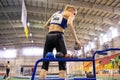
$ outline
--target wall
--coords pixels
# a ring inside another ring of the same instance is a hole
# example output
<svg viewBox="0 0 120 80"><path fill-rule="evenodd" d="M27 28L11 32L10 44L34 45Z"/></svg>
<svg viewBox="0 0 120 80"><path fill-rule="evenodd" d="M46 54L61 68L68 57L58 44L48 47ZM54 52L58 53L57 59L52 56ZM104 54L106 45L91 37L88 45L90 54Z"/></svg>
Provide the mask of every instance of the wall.
<svg viewBox="0 0 120 80"><path fill-rule="evenodd" d="M22 49L20 48L21 49L17 49L17 57L15 58L10 59L6 58L0 58L0 64L4 64L8 61L10 61L11 67L12 65L11 70L11 76L20 76L20 70L21 66L24 66L24 69L27 70L31 71L32 67L33 67L35 63L37 60L42 58L42 56L27 56L23 55ZM48 73L50 73L55 74L59 72L58 67L58 63L55 62L51 64L50 62L50 65ZM40 63L37 69L37 73L39 73L40 72L42 63ZM1 70L2 70L1 72L0 70L0 73L2 72L6 73L5 72L5 67L3 72L3 70L3 69L4 68L0 69ZM31 73L30 71L30 76L31 74Z"/></svg>

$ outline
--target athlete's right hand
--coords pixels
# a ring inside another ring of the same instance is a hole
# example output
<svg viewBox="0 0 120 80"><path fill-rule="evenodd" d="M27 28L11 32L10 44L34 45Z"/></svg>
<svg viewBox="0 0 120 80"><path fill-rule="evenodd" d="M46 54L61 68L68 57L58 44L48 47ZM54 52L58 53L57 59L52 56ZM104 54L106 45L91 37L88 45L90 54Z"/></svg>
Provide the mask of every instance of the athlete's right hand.
<svg viewBox="0 0 120 80"><path fill-rule="evenodd" d="M81 48L81 44L79 40L76 40L75 43L75 45L77 45L79 51Z"/></svg>

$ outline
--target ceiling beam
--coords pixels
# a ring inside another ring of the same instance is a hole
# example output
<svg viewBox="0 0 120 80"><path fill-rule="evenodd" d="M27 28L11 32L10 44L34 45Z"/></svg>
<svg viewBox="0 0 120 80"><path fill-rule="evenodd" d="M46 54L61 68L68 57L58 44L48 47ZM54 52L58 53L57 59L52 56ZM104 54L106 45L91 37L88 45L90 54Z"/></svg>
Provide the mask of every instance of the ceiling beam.
<svg viewBox="0 0 120 80"><path fill-rule="evenodd" d="M104 32L106 31L99 25L96 25L88 23L83 23L79 24L79 25L78 27L76 22L75 25L77 30L83 30L85 29L90 30L88 29L95 31L93 30ZM30 28L32 28L43 29L44 24L42 23L35 23L35 24L31 22L30 24ZM0 24L1 27L0 28L1 30L6 29L10 29L11 27L10 28L9 23L7 24L8 23L4 24ZM15 23L13 24L14 28L22 28L23 30L23 25L20 23ZM12 20L11 19L11 21L12 21ZM13 19L13 21L14 21L14 20Z"/></svg>
<svg viewBox="0 0 120 80"><path fill-rule="evenodd" d="M17 47L27 47L27 46L40 46L43 47L43 43L34 43L34 44L33 43L23 43L22 45L21 43L18 44L17 42L16 44L13 45L13 44L4 44L2 48L4 47L9 48L10 47L11 48L11 46L17 48ZM24 44L24 45L23 45Z"/></svg>
<svg viewBox="0 0 120 80"><path fill-rule="evenodd" d="M81 24L78 24L79 21L77 21L75 20L75 23L74 24L76 27L79 27L79 28L85 28L85 29L88 28L88 29L97 30L97 31L104 31L103 26L101 26L97 24L95 25L95 24L90 24L90 23L81 23ZM41 24L41 23L36 23L32 25L33 27L40 27L41 28L43 27L43 23ZM0 20L0 23L8 22L11 21L12 22L12 21L16 21L14 19L11 18L11 20ZM39 19L35 21L42 21L42 22L45 22L43 21L43 18L39 18L39 16L36 16ZM31 20L35 20L36 19L34 16L33 18L30 18L30 22L33 22ZM6 28L1 26L1 28ZM19 19L16 19L16 20L19 20ZM18 25L17 26L15 25L16 28ZM1 19L3 18L1 17ZM20 24L19 24L20 25ZM3 26L4 26L4 25ZM21 25L22 26L22 25Z"/></svg>
<svg viewBox="0 0 120 80"><path fill-rule="evenodd" d="M30 32L37 33L39 33L44 32L45 34L45 30L42 28L36 28L32 27L34 28L30 28ZM11 29L0 29L0 34L6 33L7 34L12 33L16 33L12 31L14 30L10 28ZM18 33L25 33L24 32L24 27L18 27L20 28L15 28ZM47 32L47 31L46 30L46 32ZM18 35L19 35L20 34L18 34Z"/></svg>
<svg viewBox="0 0 120 80"><path fill-rule="evenodd" d="M74 0L71 4L77 6L81 8L91 9L94 8L92 9L102 11L112 14L110 13L120 15L120 8L116 7L109 6L97 4L91 3L89 1L89 3L78 0L79 1ZM63 4L63 1L59 0L51 0L55 3L58 3L62 5L64 4L65 6L67 3L66 4L67 0L66 1L65 3L65 0ZM94 6L93 7L93 5L94 5Z"/></svg>
<svg viewBox="0 0 120 80"><path fill-rule="evenodd" d="M46 11L48 12L45 12L45 9L47 8L39 7L32 7L30 6L26 9L28 9L28 14L32 14L33 15L29 17L32 17L34 14L34 17L37 13L40 17L43 17L39 15L41 15L45 16L46 14L50 16L49 17L55 12L58 10L50 9L49 7ZM109 24L112 25L116 25L116 22L117 24L120 19L116 20L117 19L112 19L110 18L97 16L87 15L88 16L84 19L91 20L92 20L98 23L98 24L103 23ZM5 8L7 12L17 12L21 13L21 11L20 7L15 6L17 7L10 6ZM83 19L85 15L86 14L78 13L77 18L76 16L76 20L78 18L79 19ZM2 10L0 12L4 12L6 11ZM34 18L38 19L40 18L36 17ZM41 19L46 19L44 18L43 18ZM118 8L117 10L119 10ZM114 14L113 12L112 14Z"/></svg>

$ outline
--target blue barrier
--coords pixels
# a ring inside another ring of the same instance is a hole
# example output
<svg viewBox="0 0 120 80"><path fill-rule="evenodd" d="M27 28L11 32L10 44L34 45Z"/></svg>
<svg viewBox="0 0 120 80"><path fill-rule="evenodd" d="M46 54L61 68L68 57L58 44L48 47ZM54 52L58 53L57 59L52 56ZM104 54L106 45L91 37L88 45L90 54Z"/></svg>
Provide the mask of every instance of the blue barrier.
<svg viewBox="0 0 120 80"><path fill-rule="evenodd" d="M111 51L120 50L120 48L107 48L109 49L102 50L98 50L94 52L92 58L88 59L84 58L81 59L77 58L78 59L74 58L66 58L52 59L43 59L45 58L37 60L34 66L34 70L32 74L31 80L34 80L37 67L37 66L40 62L47 61L55 61L53 62L58 61L68 61L66 62L77 61L77 62L80 61L78 62L83 61L92 61L93 65L93 78L88 79L90 78L75 78L71 80L96 80L96 74L95 61L95 56L98 52L98 54L102 54L102 55L106 54L107 51ZM47 80L46 78L45 80ZM49 78L48 80L50 80Z"/></svg>
<svg viewBox="0 0 120 80"><path fill-rule="evenodd" d="M54 79L38 79L41 80L96 80L96 78L73 78L65 79L61 78L58 78Z"/></svg>

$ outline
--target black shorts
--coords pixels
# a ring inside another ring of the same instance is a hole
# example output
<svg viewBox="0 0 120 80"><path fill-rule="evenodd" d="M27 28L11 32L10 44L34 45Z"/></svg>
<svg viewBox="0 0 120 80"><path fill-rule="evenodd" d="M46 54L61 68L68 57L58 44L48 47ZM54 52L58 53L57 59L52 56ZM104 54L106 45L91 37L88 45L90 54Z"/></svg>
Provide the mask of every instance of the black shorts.
<svg viewBox="0 0 120 80"><path fill-rule="evenodd" d="M66 46L65 43L64 38L64 34L61 32L55 31L53 32L49 32L46 37L46 40L44 48L44 52L43 56L45 59L45 55L49 52L53 52L53 50L55 47L57 52L62 52L64 55L67 54ZM59 70L66 70L66 62L64 61L65 62L61 61L59 63ZM48 70L49 62L47 61L48 62L43 62L42 69Z"/></svg>

